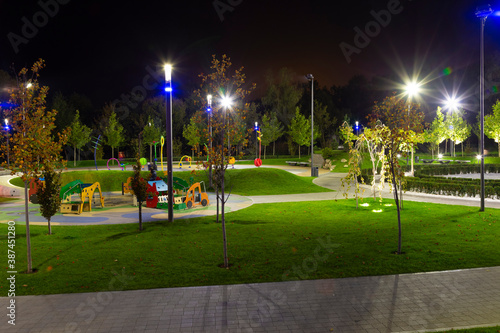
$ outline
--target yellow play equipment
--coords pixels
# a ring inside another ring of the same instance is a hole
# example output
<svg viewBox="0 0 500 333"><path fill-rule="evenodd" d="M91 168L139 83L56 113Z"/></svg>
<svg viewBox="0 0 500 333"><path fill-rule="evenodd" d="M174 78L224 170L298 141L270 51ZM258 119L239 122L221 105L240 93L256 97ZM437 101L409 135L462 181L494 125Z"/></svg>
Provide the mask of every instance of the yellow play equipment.
<svg viewBox="0 0 500 333"><path fill-rule="evenodd" d="M60 209L61 213L73 213L80 214L84 211L92 211L92 204L91 199L93 199L94 193L97 189L99 193L101 208L105 207L104 206L104 196L102 195L101 188L99 182L91 184L83 184L80 180L76 180L67 184L61 188L60 196L61 202L61 207ZM73 195L78 195L78 200L72 200Z"/></svg>
<svg viewBox="0 0 500 333"><path fill-rule="evenodd" d="M189 168L191 168L191 159L192 161L191 157L190 157L186 155L185 155L180 159L179 164L179 168L182 169L182 165L183 165L182 161L185 157L186 159L186 161L189 162Z"/></svg>

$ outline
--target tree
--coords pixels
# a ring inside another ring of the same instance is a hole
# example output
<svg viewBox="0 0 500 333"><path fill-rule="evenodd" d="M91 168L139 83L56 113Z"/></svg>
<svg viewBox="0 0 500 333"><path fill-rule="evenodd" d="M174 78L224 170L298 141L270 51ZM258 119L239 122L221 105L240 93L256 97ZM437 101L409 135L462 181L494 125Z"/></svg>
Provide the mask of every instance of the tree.
<svg viewBox="0 0 500 333"><path fill-rule="evenodd" d="M270 72L267 76L267 80L268 88L266 94L262 99L262 102L266 110L277 114L278 119L286 126L290 125L291 120L294 116L294 112L298 102L300 101L302 94L302 89L294 79L297 76L287 68L281 68L278 73L277 78L274 78Z"/></svg>
<svg viewBox="0 0 500 333"><path fill-rule="evenodd" d="M219 59L214 55L212 58L212 63L209 74L199 74L202 82L200 89L195 91L196 101L200 108L199 113L204 113L207 108L207 95L214 95L214 102L212 106L211 127L212 125L212 135L210 135L206 124L203 127L203 137L207 139L208 143L206 150L208 162L204 163L206 167L213 165L213 184L216 189L217 201L217 221L219 216L218 202L221 201L221 221L223 240L224 267L229 268L227 248L227 242L225 218L225 203L229 197L225 198L225 175L228 165L230 156L226 145L228 126L226 115L229 111L234 116L236 115L244 120L249 111L250 105L244 101L254 88L255 90L255 84L250 85L245 84L246 77L243 71L243 67L236 69L233 73L229 73L232 65L230 58L224 55ZM198 120L200 124L205 117L199 116ZM223 100L226 105L222 105Z"/></svg>
<svg viewBox="0 0 500 333"><path fill-rule="evenodd" d="M434 150L436 147L439 155L439 147L440 143L446 139L446 126L444 122L444 116L439 106L436 111L436 116L429 128L425 130L424 139L425 141L430 143L431 147L432 154L434 157Z"/></svg>
<svg viewBox="0 0 500 333"><path fill-rule="evenodd" d="M196 117L192 117L190 120L189 124L184 126L183 135L183 136L188 142L188 146L189 144L192 148L192 159L194 159L194 152L196 151L200 151L199 148L202 139L201 138L202 134L199 128L199 124L196 119ZM198 118L201 114L197 114Z"/></svg>
<svg viewBox="0 0 500 333"><path fill-rule="evenodd" d="M37 189L37 193L38 201L40 205L40 212L43 217L47 219L48 225L49 235L51 235L51 217L55 215L59 210L61 204L61 200L59 195L61 188L61 173L53 170L50 166L42 171L42 176L44 180L43 185L40 184Z"/></svg>
<svg viewBox="0 0 500 333"><path fill-rule="evenodd" d="M493 113L484 117L484 134L489 138L494 140L498 144L499 156L500 158L500 101L497 101L493 106Z"/></svg>
<svg viewBox="0 0 500 333"><path fill-rule="evenodd" d="M139 209L139 230L141 231L143 230L142 223L142 204L147 198L147 190L148 186L147 181L143 179L140 175L141 170L142 166L139 160L139 156L137 156L137 163L133 166L134 170L134 173L131 184L132 189L136 197Z"/></svg>
<svg viewBox="0 0 500 333"><path fill-rule="evenodd" d="M74 148L74 166L76 166L76 155L77 149L80 150L83 146L89 142L92 131L90 128L80 122L80 118L79 111L76 109L76 113L72 123L71 124L71 133L69 137L68 141Z"/></svg>
<svg viewBox="0 0 500 333"><path fill-rule="evenodd" d="M462 143L462 157L463 155L463 142L470 136L471 132L471 127L463 117L463 110L454 110L456 111L451 111L447 118L445 123L445 127L447 130L448 138L453 141L455 145ZM451 156L455 156L455 151L450 151Z"/></svg>
<svg viewBox="0 0 500 333"><path fill-rule="evenodd" d="M372 113L369 117L371 129L381 123L385 126L378 128L380 142L383 142L386 153L386 169L389 173L392 184L397 211L398 223L398 247L397 254L401 254L402 238L401 213L401 208L397 189L398 180L402 180L404 173L402 169L399 165L398 155L407 156L408 151L407 147L419 141L419 136L423 131L424 114L419 111L419 105L415 104L409 107L404 101L393 95L385 98L381 103L376 102L373 108Z"/></svg>
<svg viewBox="0 0 500 333"><path fill-rule="evenodd" d="M305 118L305 116L301 114L299 109L297 106L295 116L291 121L288 132L291 138L299 147L299 159L301 156L300 147L309 143L311 138L311 124L309 119Z"/></svg>
<svg viewBox="0 0 500 333"><path fill-rule="evenodd" d="M124 128L119 122L117 118L116 114L113 109L109 118L108 123L103 133L106 139L106 144L112 148L112 158L114 158L114 149L118 147L122 144L125 139L123 133Z"/></svg>
<svg viewBox="0 0 500 333"><path fill-rule="evenodd" d="M317 124L318 130L319 128L318 135L320 139L321 145L324 148L329 145L330 137L331 132L337 122L337 118L330 119L330 115L327 111L327 106L316 100L314 102L314 124Z"/></svg>
<svg viewBox="0 0 500 333"><path fill-rule="evenodd" d="M148 122L146 123L142 132L143 134L143 142L149 145L150 149L150 161L152 162L153 160L152 147L155 142L157 143L160 142L161 137L164 132L152 118L151 116L148 116Z"/></svg>
<svg viewBox="0 0 500 333"><path fill-rule="evenodd" d="M262 117L261 134L261 138L262 144L266 147L271 143L273 143L273 157L275 154L275 146L276 140L280 138L284 133L284 129L283 125L279 121L275 112L268 112ZM264 159L266 154L264 152Z"/></svg>
<svg viewBox="0 0 500 333"><path fill-rule="evenodd" d="M57 110L46 110L46 98L49 88L45 86L40 86L38 80L39 72L45 65L43 60L39 59L32 65L30 78L28 77L29 69L23 68L19 73L17 79L17 87L12 91L10 102L17 106L4 112L10 120L12 130L11 141L11 161L9 166L5 161L2 165L9 169L12 175L20 173L25 185L25 208L28 273L32 272L31 246L28 207L29 200L28 195L28 183L33 177L37 177L46 168L54 168L61 160L60 154L63 146L67 141L70 129L66 129L56 134L54 121L57 114Z"/></svg>

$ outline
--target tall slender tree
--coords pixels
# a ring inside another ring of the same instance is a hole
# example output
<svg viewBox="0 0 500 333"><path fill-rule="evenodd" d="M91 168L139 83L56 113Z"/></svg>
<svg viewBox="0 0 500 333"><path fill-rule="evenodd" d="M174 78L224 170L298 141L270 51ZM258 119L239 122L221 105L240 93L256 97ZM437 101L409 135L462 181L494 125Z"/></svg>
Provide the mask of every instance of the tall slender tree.
<svg viewBox="0 0 500 333"><path fill-rule="evenodd" d="M497 143L498 147L498 155L500 158L500 101L497 101L493 106L493 113L485 116L484 119L484 133L488 138L492 139Z"/></svg>
<svg viewBox="0 0 500 333"><path fill-rule="evenodd" d="M76 166L76 162L77 150L81 150L82 147L90 141L92 130L88 127L80 122L80 118L79 111L76 109L76 113L72 123L71 124L71 133L69 137L68 142L70 144L74 147L74 166Z"/></svg>
<svg viewBox="0 0 500 333"><path fill-rule="evenodd" d="M200 74L201 81L201 87L194 92L197 99L197 104L203 113L207 108L207 95L213 95L211 124L212 126L212 136L206 129L206 124L204 132L209 143L206 149L208 161L206 162L206 166L213 165L213 183L216 188L218 201L221 201L221 221L223 240L224 267L229 268L227 248L227 241L225 217L225 203L228 199L225 192L225 176L229 161L230 156L227 148L227 139L228 131L233 131L236 129L228 127L227 114L230 113L245 119L250 107L245 101L247 97L255 87L255 84L249 85L245 83L246 77L243 71L243 67L230 72L232 65L230 58L224 55L219 59L214 55L212 58L212 64L208 74Z"/></svg>
<svg viewBox="0 0 500 333"><path fill-rule="evenodd" d="M28 183L34 177L38 177L42 171L48 168L55 168L57 164L61 162L61 156L62 146L67 142L70 129L66 129L61 132L55 133L55 126L54 121L57 114L57 110L46 110L46 96L50 87L40 85L38 80L40 71L45 65L43 60L39 58L30 69L24 68L18 74L16 87L11 93L11 103L17 106L4 112L10 120L12 131L10 143L12 147L10 165L4 162L3 166L9 169L12 174L20 173L25 185L24 193L25 201L26 234L27 250L27 272L32 273L32 265L30 231L28 207Z"/></svg>
<svg viewBox="0 0 500 333"><path fill-rule="evenodd" d="M106 127L103 134L104 134L106 140L106 144L112 148L112 158L114 158L114 149L119 147L125 140L123 131L125 131L123 127L119 122L117 118L116 113L113 111L110 116Z"/></svg>

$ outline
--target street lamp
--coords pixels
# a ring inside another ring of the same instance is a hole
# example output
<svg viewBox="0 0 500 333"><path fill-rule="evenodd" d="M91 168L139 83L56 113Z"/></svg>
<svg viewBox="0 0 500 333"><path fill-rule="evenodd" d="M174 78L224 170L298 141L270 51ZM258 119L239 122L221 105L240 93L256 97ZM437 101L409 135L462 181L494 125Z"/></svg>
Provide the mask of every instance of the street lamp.
<svg viewBox="0 0 500 333"><path fill-rule="evenodd" d="M10 166L9 153L10 149L9 142L9 136L10 132L9 131L10 129L8 123L8 119L5 119L5 127L4 127L7 133L7 160L8 166Z"/></svg>
<svg viewBox="0 0 500 333"><path fill-rule="evenodd" d="M480 20L481 25L480 32L480 155L482 156L481 161L480 173L481 185L481 190L480 197L481 195L480 211L484 211L485 202L485 193L484 170L484 29L486 20L489 15L493 12L489 4L485 6L478 7L475 13Z"/></svg>
<svg viewBox="0 0 500 333"><path fill-rule="evenodd" d="M165 87L166 97L168 97L166 101L166 136L167 140L166 144L167 150L167 180L168 214L168 221L173 223L173 151L172 147L173 145L172 122L172 84L171 80L172 66L169 64L164 65L165 77Z"/></svg>
<svg viewBox="0 0 500 333"><path fill-rule="evenodd" d="M410 118L411 99L414 95L415 97L419 94L421 84L414 81L413 82L407 83L405 87L405 91L408 97L408 109L407 113L408 117L408 122ZM412 146L410 147L411 153L411 170L410 170L412 177L414 173L414 168L413 163L414 155L413 148ZM409 129L409 122L408 124L408 131Z"/></svg>
<svg viewBox="0 0 500 333"><path fill-rule="evenodd" d="M209 158L208 159L210 164L209 165L209 179L210 187L212 187L212 161L210 157L210 156L212 149L212 126L211 122L212 112L212 95L208 93L207 98L207 108L206 110L208 115L209 131L210 136L209 139L210 146L208 154L207 154Z"/></svg>
<svg viewBox="0 0 500 333"><path fill-rule="evenodd" d="M315 176L314 172L313 161L313 156L314 152L313 149L314 145L313 141L314 131L314 121L313 117L314 113L314 77L312 74L308 74L304 76L310 81L311 81L311 177Z"/></svg>
<svg viewBox="0 0 500 333"><path fill-rule="evenodd" d="M254 128L256 135L256 155L255 159L257 159L259 154L258 153L259 146L258 143L258 133L259 135L258 130L259 130L258 123L259 122L255 122Z"/></svg>
<svg viewBox="0 0 500 333"><path fill-rule="evenodd" d="M358 137L359 133L359 123L357 120L355 123L356 134Z"/></svg>
<svg viewBox="0 0 500 333"><path fill-rule="evenodd" d="M233 102L231 97L227 96L223 96L221 100L221 106L223 107L224 111L224 126L226 122L225 123L227 109L229 109L232 105ZM230 135L228 132L228 155L229 157L231 153L230 150Z"/></svg>

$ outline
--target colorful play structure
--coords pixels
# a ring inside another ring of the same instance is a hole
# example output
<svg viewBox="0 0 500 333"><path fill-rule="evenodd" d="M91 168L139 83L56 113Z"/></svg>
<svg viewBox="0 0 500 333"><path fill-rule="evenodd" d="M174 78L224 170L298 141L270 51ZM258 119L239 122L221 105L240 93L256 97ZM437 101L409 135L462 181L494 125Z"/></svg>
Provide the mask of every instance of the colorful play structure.
<svg viewBox="0 0 500 333"><path fill-rule="evenodd" d="M40 186L44 186L45 182L43 178L42 178L35 177L30 180L28 194L29 201L34 204L38 204L39 203L37 195L37 190Z"/></svg>
<svg viewBox="0 0 500 333"><path fill-rule="evenodd" d="M191 180L191 185L186 181L177 177L173 177L174 203L173 208L176 210L189 209L200 205L206 207L209 203L209 201L204 182L199 182L193 183ZM147 197L146 202L146 206L150 208L167 209L168 207L168 187L165 178L156 177L156 179L152 181L148 181ZM126 183L122 183L122 194L128 193L133 194L133 191L131 187L132 177L129 177Z"/></svg>
<svg viewBox="0 0 500 333"><path fill-rule="evenodd" d="M179 162L179 168L182 169L183 164L182 162L185 157L186 159L186 161L189 162L189 167L190 169L192 165L191 164L192 160L190 156L185 155L183 156L182 157Z"/></svg>
<svg viewBox="0 0 500 333"><path fill-rule="evenodd" d="M94 192L98 189L101 208L104 208L104 197L102 194L100 185L98 182L91 184L85 184L79 180L75 180L63 186L60 192L61 205L60 212L63 213L71 213L80 214L84 211L92 211L92 201L94 201Z"/></svg>
<svg viewBox="0 0 500 333"><path fill-rule="evenodd" d="M119 160L115 158L110 158L107 162L107 166L108 170L111 170L109 166L109 162L112 160L113 160L117 161L120 166L122 170L122 171L126 170L126 165L128 165L128 163L123 163Z"/></svg>

